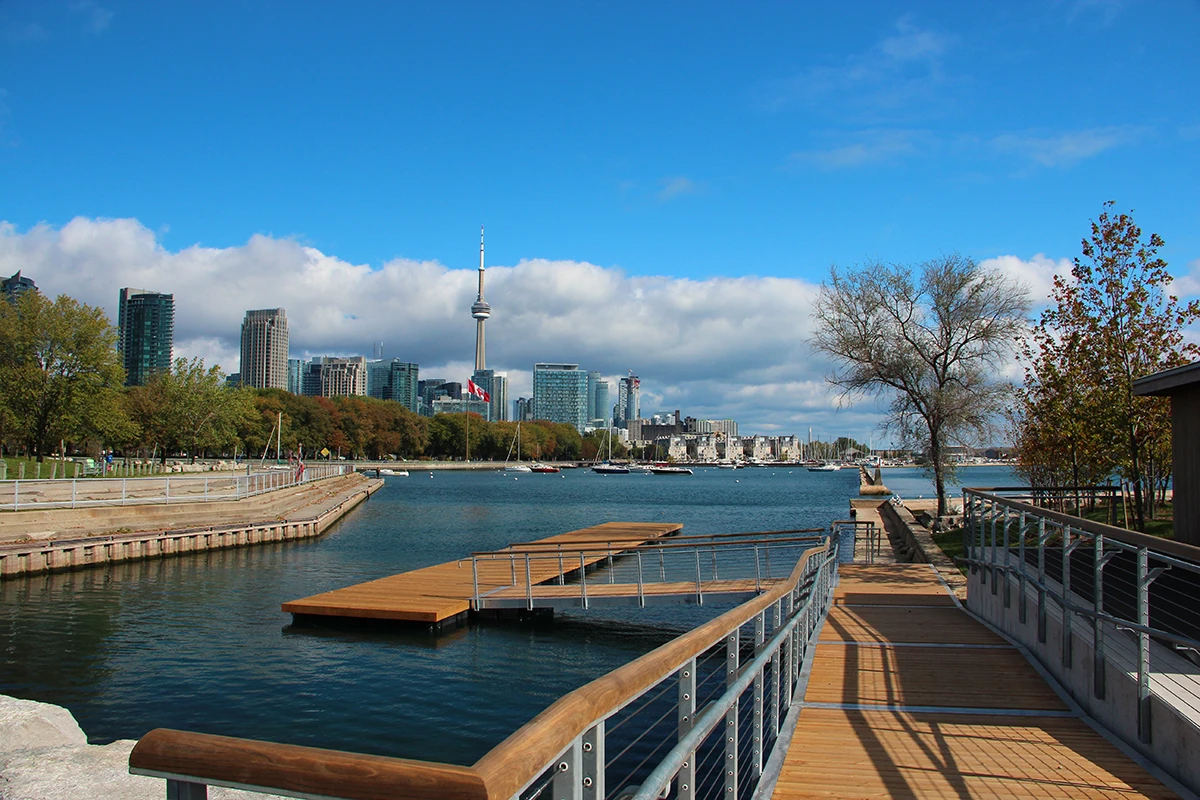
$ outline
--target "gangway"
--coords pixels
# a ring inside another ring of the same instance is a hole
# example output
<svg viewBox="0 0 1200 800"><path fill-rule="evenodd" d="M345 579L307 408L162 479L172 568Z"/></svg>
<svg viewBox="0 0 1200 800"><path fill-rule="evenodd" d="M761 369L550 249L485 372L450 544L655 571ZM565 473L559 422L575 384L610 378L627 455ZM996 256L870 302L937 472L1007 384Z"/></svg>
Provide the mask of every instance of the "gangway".
<svg viewBox="0 0 1200 800"><path fill-rule="evenodd" d="M673 603L703 605L707 599L746 601L785 579L804 551L823 543L822 528L750 533L678 536L666 541L649 541L630 546L599 540L521 543L502 550L472 553L471 560L473 584L472 611L589 608L593 606L666 604Z"/></svg>

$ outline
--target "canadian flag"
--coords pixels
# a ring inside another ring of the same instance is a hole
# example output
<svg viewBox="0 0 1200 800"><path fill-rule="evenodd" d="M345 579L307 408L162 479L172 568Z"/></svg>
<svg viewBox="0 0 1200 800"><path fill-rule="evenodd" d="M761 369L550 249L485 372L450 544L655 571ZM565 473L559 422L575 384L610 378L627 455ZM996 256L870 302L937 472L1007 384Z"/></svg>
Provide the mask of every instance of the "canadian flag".
<svg viewBox="0 0 1200 800"><path fill-rule="evenodd" d="M490 394L477 385L472 379L468 379L468 393L480 397L485 402L490 403Z"/></svg>

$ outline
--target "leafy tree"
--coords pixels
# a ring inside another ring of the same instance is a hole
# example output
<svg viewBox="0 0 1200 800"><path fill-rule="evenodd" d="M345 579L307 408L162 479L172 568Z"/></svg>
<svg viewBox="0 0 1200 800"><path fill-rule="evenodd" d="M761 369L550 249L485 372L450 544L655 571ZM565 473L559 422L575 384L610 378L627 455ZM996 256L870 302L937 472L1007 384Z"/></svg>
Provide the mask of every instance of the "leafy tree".
<svg viewBox="0 0 1200 800"><path fill-rule="evenodd" d="M1026 289L997 271L984 270L968 258L952 254L917 266L870 263L850 272L833 268L816 301L814 347L834 359L834 371L827 380L845 390L846 398L869 393L892 399L885 425L905 443L925 447L937 492L939 516L946 513L945 482L953 475L946 451L948 445L982 440L1000 409L1004 388L993 377L1010 353L1014 341L1024 328L1028 302Z"/></svg>
<svg viewBox="0 0 1200 800"><path fill-rule="evenodd" d="M1165 398L1134 396L1133 380L1158 371L1183 365L1200 356L1200 347L1183 341L1183 329L1200 317L1200 302L1183 303L1169 293L1171 279L1166 262L1156 254L1165 242L1155 233L1146 240L1129 214L1112 214L1114 202L1108 201L1082 244L1082 258L1075 259L1070 276L1055 276L1052 304L1043 314L1030 351L1025 390L1027 408L1021 422L1021 433L1038 442L1039 425L1051 424L1036 415L1043 410L1066 428L1070 457L1086 463L1090 474L1102 474L1113 467L1132 488L1136 528L1144 531L1147 516L1153 516L1155 489L1164 487L1170 476L1170 402ZM1032 449L1022 453L1022 466L1053 454Z"/></svg>
<svg viewBox="0 0 1200 800"><path fill-rule="evenodd" d="M189 452L193 463L204 451L223 448L235 442L239 428L253 410L245 390L226 387L220 367L206 367L202 359L177 358L171 371L155 377L149 385L151 392L158 395L155 405L157 413L151 429L161 436L164 446L163 458L168 450Z"/></svg>
<svg viewBox="0 0 1200 800"><path fill-rule="evenodd" d="M117 334L100 308L90 307L62 294L53 302L38 292L26 292L14 303L0 302L0 401L9 412L4 416L11 432L23 442L29 453L40 461L61 439L75 441L88 437L127 437L130 427L119 397L124 375L115 347Z"/></svg>

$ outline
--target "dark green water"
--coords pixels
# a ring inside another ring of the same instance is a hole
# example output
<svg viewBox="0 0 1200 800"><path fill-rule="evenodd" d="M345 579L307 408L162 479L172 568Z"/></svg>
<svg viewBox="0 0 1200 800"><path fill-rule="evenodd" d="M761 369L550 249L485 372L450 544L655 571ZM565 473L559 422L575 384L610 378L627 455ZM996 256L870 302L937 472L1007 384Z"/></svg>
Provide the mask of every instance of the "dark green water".
<svg viewBox="0 0 1200 800"><path fill-rule="evenodd" d="M824 473L772 468L731 471L699 469L694 476L600 476L584 470L506 478L497 473L415 473L409 478L389 478L386 487L319 540L209 553L0 583L0 692L69 707L94 743L137 737L158 726L421 759L469 764L560 696L636 657L729 606L670 606L639 610L558 613L550 622L481 622L436 635L420 630L339 630L295 628L279 606L288 600L504 546L609 521L675 521L692 534L826 526L844 515L859 483L855 470Z"/></svg>

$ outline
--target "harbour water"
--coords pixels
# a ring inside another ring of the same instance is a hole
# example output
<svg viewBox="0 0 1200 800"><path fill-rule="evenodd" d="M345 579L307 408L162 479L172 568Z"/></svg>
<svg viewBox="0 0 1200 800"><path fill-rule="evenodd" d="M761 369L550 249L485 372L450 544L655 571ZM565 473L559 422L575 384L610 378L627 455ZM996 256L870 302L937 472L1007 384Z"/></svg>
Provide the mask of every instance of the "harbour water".
<svg viewBox="0 0 1200 800"><path fill-rule="evenodd" d="M667 606L644 610L560 612L550 621L475 623L437 634L420 629L295 628L279 607L283 601L605 521L676 521L690 534L820 527L846 515L848 499L857 494L857 472L809 473L799 467L735 470L699 469L694 476L598 475L582 470L545 475L451 472L396 478L319 540L215 552L0 583L0 693L67 706L94 743L137 737L157 726L454 763L471 763L562 694L646 652L728 606Z"/></svg>

